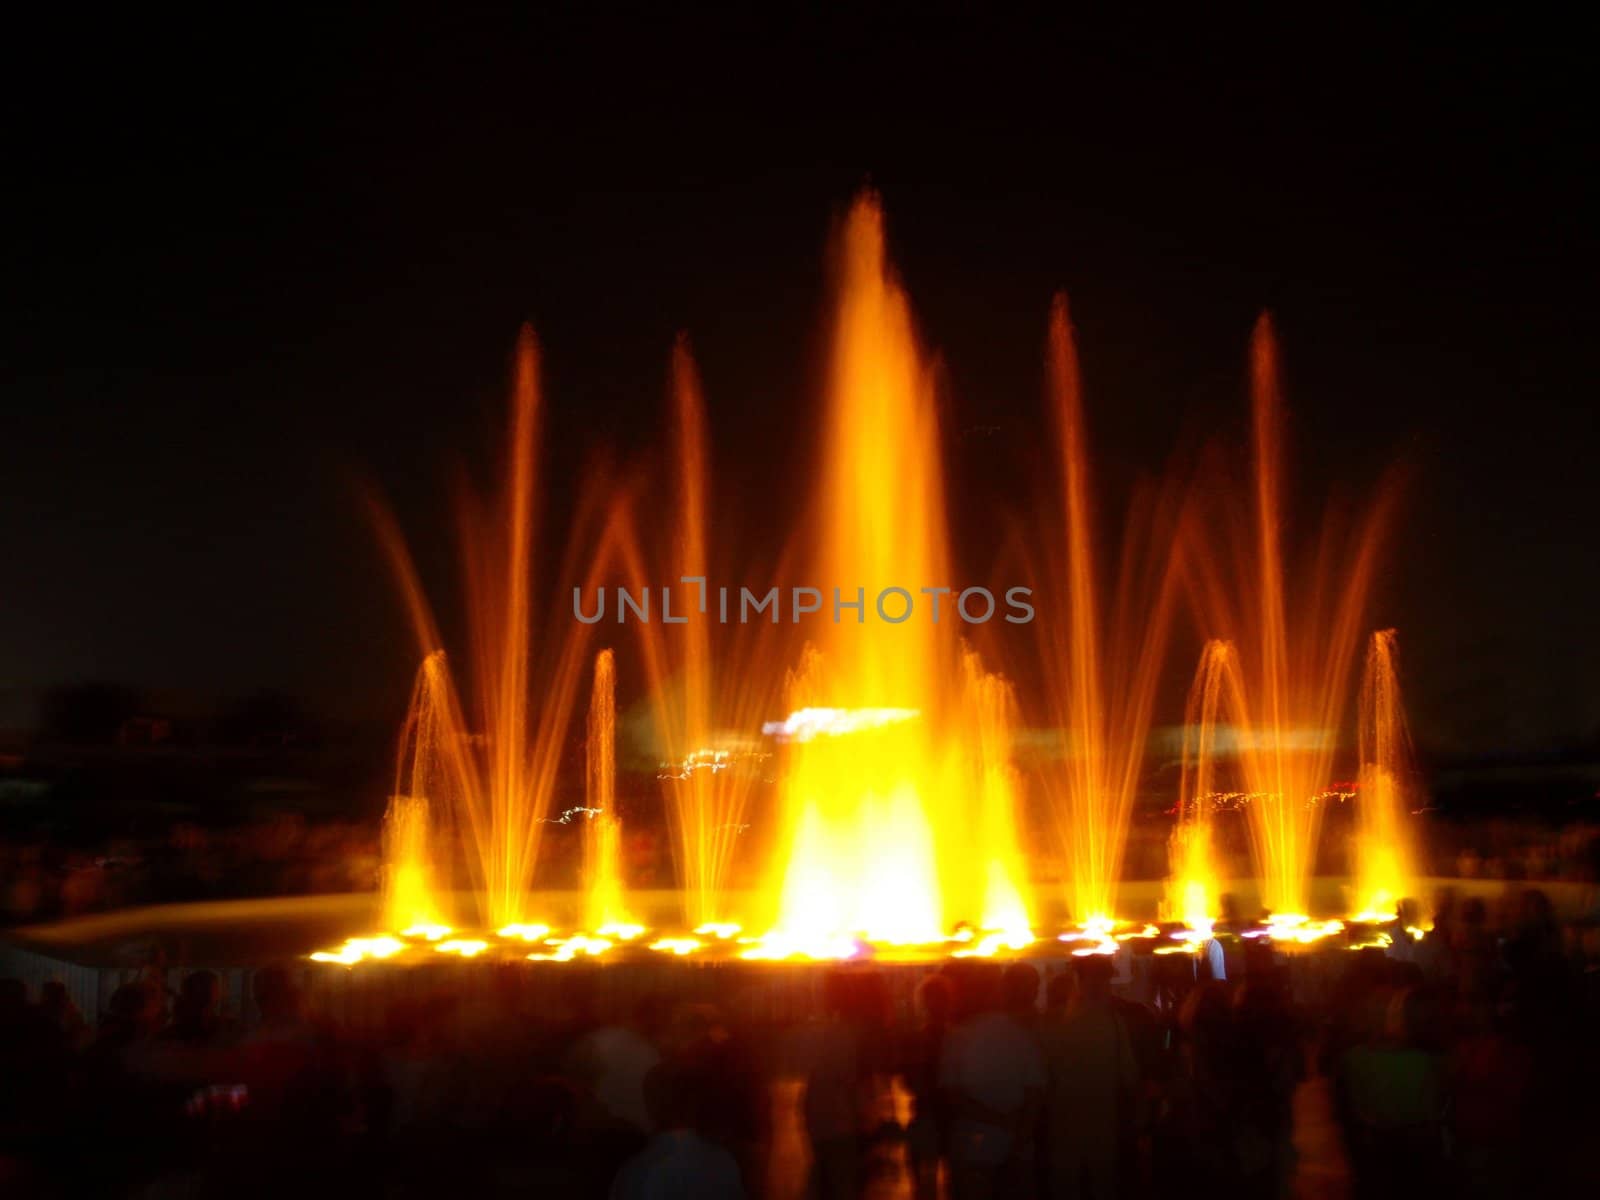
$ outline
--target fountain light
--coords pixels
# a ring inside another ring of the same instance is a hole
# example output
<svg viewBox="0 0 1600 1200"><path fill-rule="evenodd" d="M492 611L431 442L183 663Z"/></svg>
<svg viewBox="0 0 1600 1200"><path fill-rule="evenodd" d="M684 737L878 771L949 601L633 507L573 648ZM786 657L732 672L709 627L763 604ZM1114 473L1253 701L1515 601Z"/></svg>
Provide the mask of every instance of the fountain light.
<svg viewBox="0 0 1600 1200"><path fill-rule="evenodd" d="M778 961L798 958L816 961L856 959L868 953L867 945L855 937L826 935L803 937L774 933L760 939L739 939L752 943L738 955L744 959L754 961Z"/></svg>
<svg viewBox="0 0 1600 1200"><path fill-rule="evenodd" d="M1303 945L1308 945L1343 932L1345 928L1345 922L1334 919L1318 921L1301 914L1274 914L1268 916L1262 933L1274 942L1291 942Z"/></svg>
<svg viewBox="0 0 1600 1200"><path fill-rule="evenodd" d="M437 953L454 954L464 958L474 958L488 948L489 942L478 939L451 939L436 943L434 948Z"/></svg>
<svg viewBox="0 0 1600 1200"><path fill-rule="evenodd" d="M535 952L526 956L529 961L546 961L569 962L580 955L595 957L603 954L613 948L614 942L608 939L579 934L567 939L549 939L546 944L555 947L552 953Z"/></svg>
<svg viewBox="0 0 1600 1200"><path fill-rule="evenodd" d="M495 933L500 939L530 942L540 941L550 936L551 930L549 925L534 923L514 923L503 926Z"/></svg>
<svg viewBox="0 0 1600 1200"><path fill-rule="evenodd" d="M653 951L672 954L679 957L686 956L702 948L706 944L695 937L665 937L649 944L649 949Z"/></svg>
<svg viewBox="0 0 1600 1200"><path fill-rule="evenodd" d="M313 961L351 966L367 958L385 959L404 949L404 943L392 936L350 937L338 950L317 952L310 955Z"/></svg>
<svg viewBox="0 0 1600 1200"><path fill-rule="evenodd" d="M956 958L975 957L991 957L1003 950L1019 951L1025 949L1037 940L1031 931L1026 929L989 931L978 936L969 927L957 930L950 940L963 944L963 948L951 951L951 956Z"/></svg>
<svg viewBox="0 0 1600 1200"><path fill-rule="evenodd" d="M931 621L873 601L833 592L833 617L799 655L758 621L724 647L696 624L669 644L648 621L635 622L691 933L650 930L627 902L616 783L616 662L609 648L596 653L587 727L585 804L550 820L591 637L588 620L548 637L534 574L540 416L537 351L531 330L520 338L500 500L467 500L461 517L471 652L456 678L412 559L391 516L376 514L423 656L403 735L384 848L383 935L353 938L312 958L341 965L426 952L567 962L633 942L680 957L717 945L741 959L839 961L871 957L989 957L1035 944L1012 686L952 632L963 611L946 508L934 359L919 346L908 299L886 256L881 206L870 193L858 199L840 233L837 309L813 507L801 564L815 582L894 581L933 595ZM1266 905L1284 912L1241 936L1305 946L1346 931L1346 922L1306 917L1323 809L1352 793L1328 785L1384 512L1382 500L1346 533L1329 527L1304 573L1281 546L1284 469L1275 341L1265 320L1253 340L1254 500L1237 514L1178 513L1159 501L1123 547L1126 564L1153 562L1107 592L1094 569L1097 528L1077 354L1064 300L1051 315L1049 371L1061 481L1061 535L1033 567L1063 594L1068 620L1040 624L1043 677L1059 751L1044 782L1063 835L1071 910L1088 918L1056 939L1073 956L1108 954L1143 940L1156 953L1195 953L1211 936L1223 875L1210 818L1224 808L1242 812ZM1162 913L1186 924L1176 932L1112 917L1181 562L1210 641L1191 698L1171 884ZM636 530L633 492L606 506L601 538L575 523L573 545L598 545L580 593L620 568L645 598L650 575L699 584L702 615L712 569L710 474L703 403L686 347L674 355L679 466L675 517L656 542ZM1405 758L1391 635L1378 635L1371 650L1361 729L1363 841L1353 923L1390 925L1415 873L1398 825ZM752 938L719 907L740 848L747 791L756 783L775 787L773 858L756 906L777 913L771 929ZM570 936L523 918L546 825L577 821L583 829L583 905ZM444 919L473 920L446 901L459 858L480 904L467 936ZM1226 530L1224 544L1167 554L1189 528ZM746 771L756 728L776 742L774 770ZM444 830L457 830L464 855L438 844Z"/></svg>
<svg viewBox="0 0 1600 1200"><path fill-rule="evenodd" d="M430 942L437 942L448 937L454 931L450 926L433 923L416 923L400 931L403 938L426 940Z"/></svg>

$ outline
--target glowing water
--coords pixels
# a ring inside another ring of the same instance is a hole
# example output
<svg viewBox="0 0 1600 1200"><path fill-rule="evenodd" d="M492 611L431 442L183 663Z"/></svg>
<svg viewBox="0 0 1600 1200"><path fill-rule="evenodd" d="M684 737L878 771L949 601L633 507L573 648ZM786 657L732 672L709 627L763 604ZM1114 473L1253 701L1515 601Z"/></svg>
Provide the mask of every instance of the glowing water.
<svg viewBox="0 0 1600 1200"><path fill-rule="evenodd" d="M1356 898L1362 914L1390 916L1401 899L1416 898L1418 877L1410 827L1406 819L1405 783L1410 767L1410 741L1400 696L1396 633L1393 629L1374 632L1369 642L1360 700L1359 744L1361 767L1360 788L1356 802Z"/></svg>
<svg viewBox="0 0 1600 1200"><path fill-rule="evenodd" d="M1049 341L1050 388L1056 432L1064 525L1061 545L1045 557L1047 578L1040 587L1065 591L1065 618L1039 621L1052 714L1063 735L1063 770L1047 774L1059 830L1068 852L1073 917L1081 922L1103 922L1111 916L1170 620L1174 576L1171 534L1160 507L1130 516L1109 621L1100 610L1088 449L1076 348L1064 296L1057 296L1052 308Z"/></svg>
<svg viewBox="0 0 1600 1200"><path fill-rule="evenodd" d="M448 816L434 810L429 798L447 790L430 773L440 761L437 749L441 734L440 681L444 671L443 653L428 654L418 671L398 753L395 788L385 814L382 841L381 913L388 930L446 926L441 899L449 864L437 850L441 841L434 825Z"/></svg>
<svg viewBox="0 0 1600 1200"><path fill-rule="evenodd" d="M587 782L586 805L589 811L584 828L584 928L602 933L636 925L626 911L621 866L621 820L615 809L615 670L613 652L607 648L596 656L587 729Z"/></svg>
<svg viewBox="0 0 1600 1200"><path fill-rule="evenodd" d="M768 621L719 629L709 620L634 622L688 913L698 929L731 929L720 903L755 773L727 770L732 742L718 730L773 730L781 827L765 902L773 909L771 952L849 953L856 936L887 944L936 943L960 920L1025 939L1031 922L1018 816L1024 788L1011 763L1015 705L1010 687L961 642L953 591L932 598L920 588L954 588L932 373L915 339L909 304L886 259L881 208L870 194L856 202L839 237L837 302L816 493L794 555L823 596L813 644L798 652ZM481 901L480 924L515 942L538 942L547 932L524 911L593 627L561 618L535 639L535 468L539 415L536 345L526 330L520 341L502 490L490 498L463 495L459 514L468 635L463 682L447 667L436 623L401 535L385 510L375 514L423 653L385 834L384 911L392 928L432 942L445 934L442 899L457 847ZM1280 913L1304 912L1321 812L1376 553L1383 498L1349 531L1326 523L1308 563L1291 571L1283 552L1281 409L1272 332L1263 319L1253 340L1254 476L1248 512L1205 513L1191 528L1193 591L1209 643L1191 697L1169 910L1197 927L1215 913L1219 877L1210 811L1223 723L1235 733L1236 771L1267 905ZM1038 579L1063 599L1053 618L1039 620L1051 714L1063 731L1061 767L1046 778L1069 857L1073 916L1107 933L1173 599L1174 515L1160 497L1129 516L1115 572L1099 571L1081 387L1064 300L1051 314L1049 370L1061 481L1062 534L1039 560ZM619 568L637 590L715 576L704 403L686 345L673 354L674 488L665 536L642 538L634 521L643 488L630 479L609 506L603 537L590 540L587 591L602 574ZM1381 904L1412 878L1396 782L1404 750L1390 640L1374 643L1362 727L1366 770L1359 849L1362 896ZM615 665L609 650L597 657L589 721L589 807L601 810L585 830L585 915L591 931L627 926L615 812ZM916 613L901 624L879 615L874 598L893 588L908 588ZM605 939L569 939L549 957L592 952ZM474 954L484 941L439 942L439 952Z"/></svg>
<svg viewBox="0 0 1600 1200"><path fill-rule="evenodd" d="M1228 716L1236 731L1251 844L1267 909L1286 915L1306 913L1318 837L1355 655L1361 641L1361 622L1375 566L1387 491L1350 530L1325 521L1313 558L1293 575L1297 587L1291 604L1283 550L1282 445L1283 405L1279 387L1276 347L1270 323L1265 316L1257 324L1252 344L1254 506L1249 516L1220 517L1210 524L1232 536L1189 557L1196 570L1196 595L1207 632L1229 638L1237 650L1237 697ZM1242 595L1235 592L1235 580L1248 583Z"/></svg>
<svg viewBox="0 0 1600 1200"><path fill-rule="evenodd" d="M429 807L427 798L397 795L391 799L384 821L382 841L383 870L381 886L381 907L385 928L399 930L444 925L445 920L438 906L439 889L435 882Z"/></svg>
<svg viewBox="0 0 1600 1200"><path fill-rule="evenodd" d="M974 864L981 875L979 904L967 910L981 914L982 927L1018 936L1030 930L1029 904L1023 891L1028 874L1015 823L1023 793L1021 781L1012 765L1012 738L1016 720L1016 706L1010 685L1001 677L985 671L978 655L970 651L963 653L963 716L960 723L972 743L968 760L977 777L968 787L977 800L971 844L981 857Z"/></svg>
<svg viewBox="0 0 1600 1200"><path fill-rule="evenodd" d="M686 341L678 340L671 365L675 463L672 532L664 553L652 557L641 543L629 508L616 515L623 566L635 587L687 582L679 593L677 614L688 618L683 624L635 624L662 765L661 776L690 926L724 923L731 914L720 911L755 774L738 758L752 736L779 690L784 661L771 644L776 631L767 622L739 628L737 637L713 647L710 589L715 574L708 507L710 468L704 403L698 378ZM731 737L721 730L740 731Z"/></svg>
<svg viewBox="0 0 1600 1200"><path fill-rule="evenodd" d="M586 626L565 622L549 659L540 663L540 706L530 715L528 699L531 669L535 470L539 409L536 343L526 328L518 341L512 409L506 443L507 465L500 497L488 501L463 493L459 511L472 684L471 721L442 651L439 630L403 538L386 509L375 506L375 518L425 658L407 721L407 745L412 783L398 794L427 800L437 822L447 816L453 833L465 844L468 869L483 910L479 915L488 929L519 924L539 853L543 824L571 716L587 644ZM418 848L412 858L433 861L440 855Z"/></svg>
<svg viewBox="0 0 1600 1200"><path fill-rule="evenodd" d="M1002 762L985 760L986 747L964 727L963 667L948 595L942 624L920 614L898 625L881 619L872 601L882 589L935 587L951 586L938 425L932 379L915 340L908 302L886 262L882 214L875 195L859 198L844 227L839 250L839 294L810 559L826 605L865 593L864 610L842 610L840 622L823 621L817 643L789 678L787 711L822 708L915 711L917 717L790 743L784 748L782 786L787 830L780 865L778 939L799 945L834 945L858 933L879 942L900 944L937 941L954 920L1017 922L1023 891L1011 785ZM1003 707L993 697L997 682L973 702L992 711L990 752L1003 753Z"/></svg>
<svg viewBox="0 0 1600 1200"><path fill-rule="evenodd" d="M1218 719L1226 697L1228 711L1237 711L1237 680L1232 671L1234 649L1224 641L1207 642L1186 705L1178 820L1169 839L1170 876L1165 899L1166 915L1194 929L1208 928L1220 911L1219 899L1222 883L1213 826L1217 785L1216 738Z"/></svg>

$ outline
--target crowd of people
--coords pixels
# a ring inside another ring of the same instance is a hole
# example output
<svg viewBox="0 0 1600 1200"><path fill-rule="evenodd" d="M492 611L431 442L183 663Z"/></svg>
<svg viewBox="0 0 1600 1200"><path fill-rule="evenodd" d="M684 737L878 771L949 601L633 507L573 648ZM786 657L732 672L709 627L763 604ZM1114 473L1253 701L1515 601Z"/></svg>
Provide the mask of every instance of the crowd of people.
<svg viewBox="0 0 1600 1200"><path fill-rule="evenodd" d="M1389 946L1285 955L1260 940L1219 936L1219 955L1164 957L1159 981L1107 956L1005 962L965 958L926 966L909 994L895 970L860 963L827 969L812 1016L782 1024L737 999L760 972L685 971L697 995L646 994L620 1012L614 993L600 990L604 966L498 967L489 965L403 988L374 1019L336 1021L308 1001L302 965L256 972L246 1012L229 1012L213 972L152 972L117 989L103 1014L79 1014L59 983L30 996L16 980L0 981L0 1191L8 1195L282 1195L289 1187L349 1195L521 1194L642 1200L655 1197L991 1198L1305 1194L1307 1130L1320 1118L1330 1142L1317 1165L1359 1196L1544 1194L1561 1184L1596 1177L1580 1133L1597 1114L1600 941L1593 926L1558 923L1540 892L1530 890L1503 909L1445 899L1420 941L1397 925Z"/></svg>

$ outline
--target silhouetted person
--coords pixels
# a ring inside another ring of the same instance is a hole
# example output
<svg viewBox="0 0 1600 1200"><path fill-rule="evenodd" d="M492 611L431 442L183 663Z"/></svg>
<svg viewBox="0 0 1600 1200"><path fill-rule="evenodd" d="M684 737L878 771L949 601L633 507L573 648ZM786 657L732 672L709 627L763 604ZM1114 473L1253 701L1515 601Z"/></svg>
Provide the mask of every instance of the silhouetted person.
<svg viewBox="0 0 1600 1200"><path fill-rule="evenodd" d="M192 1047L201 1048L217 1045L222 1033L222 1022L220 1010L221 990L219 977L210 970L193 971L185 977L173 1007L172 1021L162 1036Z"/></svg>
<svg viewBox="0 0 1600 1200"><path fill-rule="evenodd" d="M1047 1168L1045 1172L1050 1200L1075 1200L1079 1197L1109 1200L1117 1191L1119 1149L1125 1142L1124 1130L1131 1125L1138 1073L1132 1043L1125 1020L1118 1012L1111 993L1112 964L1106 956L1094 955L1075 960L1075 988L1068 1006L1040 1028L1047 1075L1045 1114Z"/></svg>
<svg viewBox="0 0 1600 1200"><path fill-rule="evenodd" d="M1360 1197L1413 1197L1439 1180L1442 1166L1445 1103L1443 1081L1438 1058L1421 1044L1428 1021L1419 989L1388 993L1381 1027L1345 1053L1342 1069L1351 1120L1347 1134Z"/></svg>
<svg viewBox="0 0 1600 1200"><path fill-rule="evenodd" d="M59 981L49 981L42 986L38 1010L48 1023L60 1033L67 1047L74 1050L82 1049L91 1035L87 1022L73 1001L64 984Z"/></svg>
<svg viewBox="0 0 1600 1200"><path fill-rule="evenodd" d="M665 1003L659 996L650 996L636 1006L633 1021L600 1026L580 1039L574 1053L573 1070L586 1085L601 1119L645 1134L650 1128L643 1087L645 1077L662 1059L661 1053L647 1031L652 1023L654 1014Z"/></svg>
<svg viewBox="0 0 1600 1200"><path fill-rule="evenodd" d="M1448 1073L1454 1153L1458 1161L1458 1183L1462 1194L1479 1197L1515 1195L1529 1141L1530 1103L1535 1071L1534 1058L1527 1048L1509 1036L1491 1004L1482 1002L1465 1006L1462 1035L1451 1050Z"/></svg>
<svg viewBox="0 0 1600 1200"><path fill-rule="evenodd" d="M742 1200L744 1192L737 1162L727 1150L702 1135L699 1130L704 1098L699 1079L684 1064L668 1062L655 1066L644 1079L644 1093L650 1116L657 1131L643 1150L623 1165L610 1189L611 1200Z"/></svg>
<svg viewBox="0 0 1600 1200"><path fill-rule="evenodd" d="M169 1113L161 1101L161 1090L141 1071L141 1064L163 1020L163 1002L158 988L148 980L122 984L113 992L99 1029L84 1057L83 1092L86 1098L86 1122L95 1143L105 1149L76 1165L85 1172L84 1186L113 1195L135 1186L152 1175L161 1161Z"/></svg>
<svg viewBox="0 0 1600 1200"><path fill-rule="evenodd" d="M246 1134L243 1146L247 1161L255 1160L255 1172L246 1182L258 1192L267 1195L285 1187L300 1174L313 1168L333 1187L337 1181L335 1151L342 1106L336 1049L304 1015L300 989L289 969L271 965L255 972L252 991L261 1022L240 1045L239 1056L247 1097L242 1115Z"/></svg>
<svg viewBox="0 0 1600 1200"><path fill-rule="evenodd" d="M812 1035L802 1103L803 1120L812 1150L812 1191L822 1200L851 1200L858 1195L863 1179L869 1138L875 1126L878 1096L886 1063L881 1025L869 982L872 977L849 967L829 970L823 985L828 1019Z"/></svg>
<svg viewBox="0 0 1600 1200"><path fill-rule="evenodd" d="M1237 933L1242 925L1237 897L1231 893L1224 892L1218 896L1219 916L1213 927L1220 932Z"/></svg>
<svg viewBox="0 0 1600 1200"><path fill-rule="evenodd" d="M940 1081L951 1115L950 1173L954 1200L983 1200L1027 1195L1031 1192L1031 1140L1045 1085L1043 1061L1032 1031L1023 1019L1023 990L1027 989L1026 1007L1031 1008L1038 984L1036 973L1028 980L1016 972L1009 977L997 965L984 963L968 977L973 990L968 1017L948 1034L941 1062Z"/></svg>
<svg viewBox="0 0 1600 1200"><path fill-rule="evenodd" d="M915 1194L919 1200L937 1200L940 1165L948 1154L949 1115L937 1082L943 1048L951 1026L955 1000L953 983L946 974L933 974L922 981L916 994L922 1022L909 1039L900 1070L911 1098L911 1120L906 1134Z"/></svg>
<svg viewBox="0 0 1600 1200"><path fill-rule="evenodd" d="M1300 1042L1285 986L1264 952L1257 959L1247 962L1246 981L1233 996L1235 1069L1238 1086L1233 1140L1241 1186L1247 1194L1268 1197L1283 1195L1292 1177L1296 1158L1293 1145L1293 1095L1304 1073Z"/></svg>
<svg viewBox="0 0 1600 1200"><path fill-rule="evenodd" d="M1470 1000L1487 1000L1495 993L1498 973L1498 953L1493 934L1489 928L1486 904L1479 896L1468 897L1461 905L1453 952L1458 987L1463 997Z"/></svg>
<svg viewBox="0 0 1600 1200"><path fill-rule="evenodd" d="M18 979L0 979L0 1150L7 1144L32 1140L55 1115L65 1097L63 1087L69 1045L62 1031L36 1008L28 1005L25 985Z"/></svg>

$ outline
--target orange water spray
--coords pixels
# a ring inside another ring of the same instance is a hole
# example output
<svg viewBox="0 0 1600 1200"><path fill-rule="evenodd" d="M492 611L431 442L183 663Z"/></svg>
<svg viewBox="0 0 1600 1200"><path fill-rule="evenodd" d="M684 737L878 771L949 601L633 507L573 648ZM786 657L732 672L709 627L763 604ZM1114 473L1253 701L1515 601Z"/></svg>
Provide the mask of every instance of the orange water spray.
<svg viewBox="0 0 1600 1200"><path fill-rule="evenodd" d="M776 644L780 631L767 622L735 626L736 635L713 641L713 623L720 606L713 598L716 564L709 509L711 469L702 389L686 339L679 338L672 356L671 389L675 468L666 553L653 556L641 543L631 505L620 505L613 518L622 566L634 590L653 587L670 591L677 623L635 623L660 761L659 771L690 926L720 925L742 914L725 912L726 893L750 793L758 777L749 760L752 741L780 691L785 661Z"/></svg>
<svg viewBox="0 0 1600 1200"><path fill-rule="evenodd" d="M1207 643L1186 703L1178 820L1169 839L1170 874L1165 900L1166 916L1183 921L1191 929L1208 929L1219 914L1222 879L1213 824L1217 783L1217 738L1219 714L1239 712L1238 683L1234 670L1235 657L1232 645L1216 640Z"/></svg>
<svg viewBox="0 0 1600 1200"><path fill-rule="evenodd" d="M1052 586L1065 589L1063 619L1041 616L1039 623L1052 714L1063 736L1061 769L1045 774L1059 831L1068 855L1072 916L1084 923L1110 920L1170 622L1176 576L1171 505L1159 496L1130 513L1109 613L1102 613L1095 548L1097 539L1079 366L1065 296L1056 296L1051 312L1048 365L1061 485L1062 539L1043 559Z"/></svg>
<svg viewBox="0 0 1600 1200"><path fill-rule="evenodd" d="M1252 339L1253 503L1247 514L1215 514L1196 534L1205 551L1187 556L1196 580L1195 597L1207 632L1227 637L1237 650L1237 700L1230 715L1244 792L1247 823L1265 907L1287 919L1307 914L1317 843L1343 715L1350 699L1349 684L1391 489L1382 486L1365 515L1348 527L1331 518L1325 521L1311 560L1293 575L1297 588L1291 603L1288 570L1283 551L1283 409L1275 341L1270 321L1263 315ZM1205 542L1205 534L1213 529L1228 535L1225 541Z"/></svg>
<svg viewBox="0 0 1600 1200"><path fill-rule="evenodd" d="M786 822L775 889L780 901L774 943L826 952L858 935L887 944L933 943L957 920L1016 922L1025 882L1013 875L1019 862L1011 786L971 787L983 772L981 744L961 728L962 672L953 594L944 594L941 623L925 611L897 624L877 609L876 599L889 588L907 589L915 603L928 603L922 587L951 587L940 444L932 377L915 340L909 304L886 259L882 211L875 195L865 194L853 206L840 236L839 287L810 562L830 613L835 600L863 603L818 623L814 646L789 678L788 710L864 711L882 719L842 724L784 747L782 791ZM1007 912L985 912L991 897L999 897ZM894 598L889 615L898 616L905 602Z"/></svg>
<svg viewBox="0 0 1600 1200"><path fill-rule="evenodd" d="M596 655L587 730L587 818L584 828L584 909L586 929L601 933L636 924L626 911L621 866L621 820L615 806L615 668L612 650L606 649Z"/></svg>
<svg viewBox="0 0 1600 1200"><path fill-rule="evenodd" d="M403 536L385 507L374 505L374 516L425 659L413 698L403 759L408 757L413 783L399 794L427 799L435 824L446 818L465 844L468 869L480 899L482 923L493 929L525 922L524 908L540 849L543 826L575 700L587 644L587 627L564 621L552 654L540 663L541 705L530 714L528 700L532 653L536 452L539 422L538 355L532 331L525 327L518 341L502 494L488 501L463 491L458 512L470 653L471 705L465 704L443 653L439 630Z"/></svg>
<svg viewBox="0 0 1600 1200"><path fill-rule="evenodd" d="M384 819L382 842L381 910L385 927L397 930L439 926L446 923L439 906L442 889L437 887L432 852L433 842L428 801L423 797L396 795L391 800Z"/></svg>
<svg viewBox="0 0 1600 1200"><path fill-rule="evenodd" d="M1357 830L1355 835L1356 899L1362 916L1393 917L1400 900L1417 897L1418 876L1411 828L1407 819L1406 782L1411 766L1411 745L1400 694L1395 630L1374 631L1369 642L1362 685L1359 720L1360 786L1356 801Z"/></svg>

